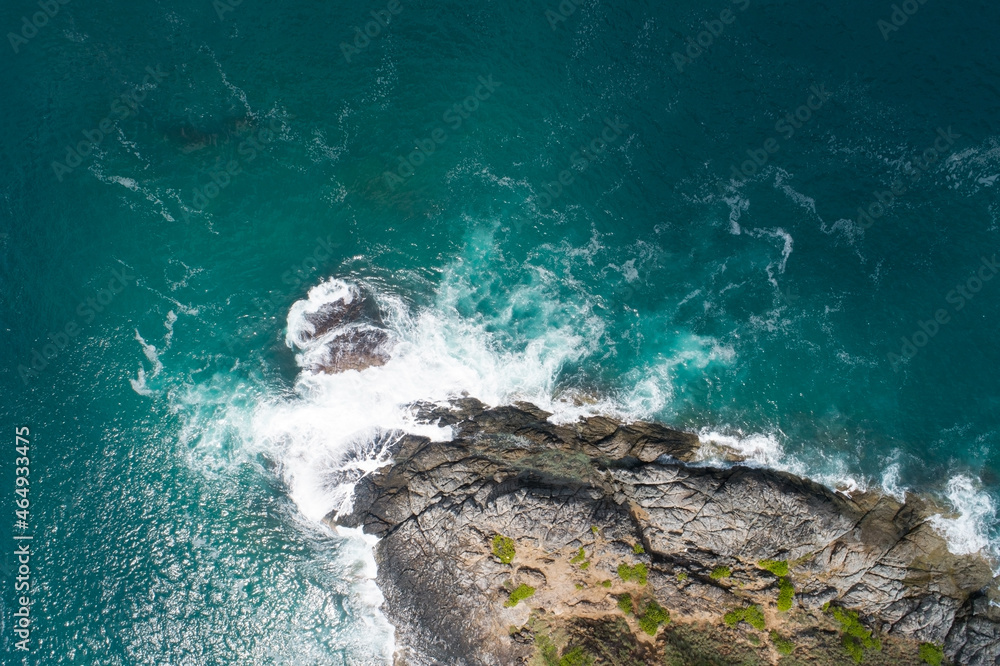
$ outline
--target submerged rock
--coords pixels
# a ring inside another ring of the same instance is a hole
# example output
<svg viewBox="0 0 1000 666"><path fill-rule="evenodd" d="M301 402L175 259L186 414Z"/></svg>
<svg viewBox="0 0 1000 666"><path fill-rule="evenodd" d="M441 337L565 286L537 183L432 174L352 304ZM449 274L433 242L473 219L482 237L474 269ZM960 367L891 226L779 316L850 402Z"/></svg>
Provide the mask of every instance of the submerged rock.
<svg viewBox="0 0 1000 666"><path fill-rule="evenodd" d="M775 663L789 651L810 663L851 663L851 654L865 655L866 663L917 664L920 642L939 644L956 664L1000 664L1000 610L988 602L995 585L988 562L978 556L955 556L927 521L930 509L918 499L905 503L875 493L848 498L810 481L784 473L738 466L724 469L688 465L699 449L696 436L649 423L627 424L596 416L567 426L550 424L544 411L527 404L489 409L471 398L445 406L416 405L421 419L453 427L453 442L434 442L415 436L403 436L390 452L395 463L359 481L350 514L328 516L330 523L360 528L381 538L376 548L378 583L386 599L384 611L396 627L399 664L519 664L538 654L543 663L579 657L599 663L698 663L698 648L719 655L720 662ZM495 553L498 536L511 540L514 552L509 564ZM660 607L670 615L670 630L648 609Z"/></svg>
<svg viewBox="0 0 1000 666"><path fill-rule="evenodd" d="M207 122L211 129L193 120L170 124L163 129L163 139L178 148L184 153L189 153L199 151L210 146L218 147L234 141L239 141L245 133L254 128L254 120L250 115L226 116L221 120L211 120Z"/></svg>
<svg viewBox="0 0 1000 666"><path fill-rule="evenodd" d="M188 124L181 124L168 127L164 133L164 139L178 146L182 152L187 153L198 151L210 146L218 146L220 142L220 134L206 132Z"/></svg>

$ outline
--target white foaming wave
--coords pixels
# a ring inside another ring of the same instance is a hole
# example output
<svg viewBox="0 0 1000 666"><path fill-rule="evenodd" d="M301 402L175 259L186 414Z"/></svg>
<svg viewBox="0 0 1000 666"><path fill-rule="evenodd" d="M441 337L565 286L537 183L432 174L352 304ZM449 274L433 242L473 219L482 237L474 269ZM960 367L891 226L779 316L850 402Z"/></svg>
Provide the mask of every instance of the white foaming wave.
<svg viewBox="0 0 1000 666"><path fill-rule="evenodd" d="M168 222L174 222L175 220L167 210L162 200L151 189L141 186L134 178L115 175L111 176L106 176L103 172L101 165L102 160L97 160L89 166L89 170L100 180L106 183L119 185L137 194L143 195L145 199L156 206L160 215Z"/></svg>
<svg viewBox="0 0 1000 666"><path fill-rule="evenodd" d="M780 239L782 242L782 256L778 266L778 273L782 275L785 271L788 259L792 253L794 244L793 237L782 228L776 228L774 229L761 229L747 230L747 235L754 237L759 237L765 235ZM776 288L780 288L773 273L774 262L767 264L766 271L769 282Z"/></svg>
<svg viewBox="0 0 1000 666"><path fill-rule="evenodd" d="M531 191L531 183L527 178L516 179L510 176L499 176L493 173L491 165L476 158L471 157L460 161L445 174L445 181L449 183L459 181L470 176L477 177L486 183L514 192Z"/></svg>
<svg viewBox="0 0 1000 666"><path fill-rule="evenodd" d="M169 310L163 325L167 332L164 336L164 344L161 351L156 346L147 342L140 333L138 329L135 329L135 338L142 348L144 356L152 366L152 371L148 378L155 378L163 371L164 367L159 352L169 350L171 346L174 332L174 325L179 317L173 310ZM138 394L145 396L151 396L155 393L148 387L145 369L140 363L137 378L129 380L132 387Z"/></svg>
<svg viewBox="0 0 1000 666"><path fill-rule="evenodd" d="M1000 137L991 136L984 139L977 145L949 155L944 162L944 167L948 173L947 177L954 189L967 186L972 188L972 193L976 193L983 188L988 188L993 186L1000 175L996 173L1000 159Z"/></svg>
<svg viewBox="0 0 1000 666"><path fill-rule="evenodd" d="M196 384L185 381L166 388L165 392L173 412L181 416L181 425L177 439L188 465L203 475L213 477L223 474L233 463L243 464L264 452L253 437L253 415L257 410L262 398L256 388L228 373L215 373ZM198 372L208 371L207 367Z"/></svg>
<svg viewBox="0 0 1000 666"><path fill-rule="evenodd" d="M223 85L237 98L241 101L246 111L248 116L256 119L257 117L248 101L247 96L245 91L229 81L224 70L215 53L211 48L203 45L202 49L208 52L214 63Z"/></svg>
<svg viewBox="0 0 1000 666"><path fill-rule="evenodd" d="M730 227L730 232L734 235L739 235L741 232L739 221L743 213L749 209L749 201L738 194L734 194L723 198L729 207L730 211L729 217Z"/></svg>
<svg viewBox="0 0 1000 666"><path fill-rule="evenodd" d="M781 228L778 228L772 232L783 240L782 257L779 267L779 271L783 273L786 267L787 261L793 250L793 240L792 236Z"/></svg>
<svg viewBox="0 0 1000 666"><path fill-rule="evenodd" d="M281 387L220 369L208 358L205 367L180 377L160 378L152 391L146 384L150 376L141 366L137 378L130 380L134 390L142 395L166 397L172 411L180 417L181 427L177 435L178 452L187 465L211 482L230 481L235 470L248 466L260 467L261 460L276 453L261 425L269 426L297 441L302 450L327 444L326 437L350 420L330 421L322 405L309 399L312 389L303 389L299 400L280 394ZM376 539L357 530L336 529L342 540L337 542L336 561L352 594L340 601L323 589L313 589L309 605L329 609L331 626L344 622L341 612L349 615L342 629L350 644L340 644L349 663L389 663L394 649L393 629L378 610L384 600L375 583L377 570L373 550ZM341 451L327 450L324 458L330 462L324 467L323 451L308 452L318 472L313 478L302 473L303 487L329 481L321 473L334 467L348 483L342 484L340 498L331 493L326 508L350 508L343 503L355 481L388 461L387 448L398 434L387 431L364 431L345 438L347 446ZM136 332L136 337L151 362L169 348L178 313L170 309L164 322L166 333L162 349L157 350ZM307 523L312 530L325 511L299 511L292 514L292 523ZM283 645L273 657L280 663L291 663L302 656L302 647L287 653ZM364 415L368 406L360 400L344 408ZM304 377L321 384L324 379L304 372ZM170 375L170 361L165 358L167 369L161 374ZM308 464L294 467L309 472ZM276 460L280 467L286 464L281 458ZM359 377L357 371L344 374ZM371 422L380 421L376 413Z"/></svg>
<svg viewBox="0 0 1000 666"><path fill-rule="evenodd" d="M820 453L818 460L806 461L787 453L783 444L784 436L781 432L746 432L738 428L726 428L721 431L710 428L703 428L697 433L702 446L697 454L696 463L726 466L735 464L787 472L803 478L808 478L848 497L855 493L867 491L870 486L867 480L855 475L844 458Z"/></svg>
<svg viewBox="0 0 1000 666"><path fill-rule="evenodd" d="M627 282L634 282L638 279L639 275L638 271L635 267L636 258L632 258L623 263L620 267L613 266L621 271L623 276Z"/></svg>
<svg viewBox="0 0 1000 666"><path fill-rule="evenodd" d="M822 222L822 218L817 214L815 200L808 196L799 192L790 186L786 181L791 178L788 172L780 168L776 170L775 183L775 187L780 189L791 200L801 207L809 211L814 215Z"/></svg>
<svg viewBox="0 0 1000 666"><path fill-rule="evenodd" d="M674 383L670 373L670 366L666 364L659 364L650 370L634 373L640 376L636 379L634 387L626 392L620 399L620 410L611 409L611 413L617 416L621 416L623 411L633 418L627 420L639 420L645 415L659 413L675 396Z"/></svg>
<svg viewBox="0 0 1000 666"><path fill-rule="evenodd" d="M117 176L110 176L107 181L119 184L135 192L139 191L138 183L132 178Z"/></svg>
<svg viewBox="0 0 1000 666"><path fill-rule="evenodd" d="M319 521L333 510L347 511L356 479L389 462L384 448L370 446L379 437L386 445L400 433L425 436L440 442L451 438L451 429L416 421L411 405L419 401L439 404L470 394L490 406L528 400L553 413L552 421L570 422L585 414L608 411L608 404L576 405L570 400L554 399L556 379L565 364L579 360L592 350L593 343L567 327L551 327L516 352L501 351L482 323L464 318L446 307L425 308L412 313L401 299L366 288L377 300L394 343L391 358L383 365L333 374L315 373L305 369L299 376L294 399L274 401L257 410L252 427L255 438L276 453L292 498L306 517ZM300 350L301 364L308 369L311 354L321 354L322 338L310 339L315 329L306 316L335 301L350 303L358 296L357 287L333 278L311 289L306 299L295 303L289 311L286 344ZM367 447L367 468L358 465L358 452ZM346 460L354 460L356 475L345 464Z"/></svg>
<svg viewBox="0 0 1000 666"><path fill-rule="evenodd" d="M858 251L856 247L858 240L864 236L865 232L865 228L855 220L848 218L840 218L831 225L827 226L825 222L821 222L820 227L821 232L828 235L836 235L841 238L850 246L855 248L855 253L863 263L867 260Z"/></svg>
<svg viewBox="0 0 1000 666"><path fill-rule="evenodd" d="M371 608L379 608L384 601L384 597L375 582L377 574L377 563L374 556L374 549L379 540L374 536L366 533L361 529L337 527L335 531L342 536L347 537L346 547L343 554L360 565L356 570L357 578L357 586L362 601ZM388 631L390 646L394 641L394 627L385 622L386 626L378 626L380 631Z"/></svg>
<svg viewBox="0 0 1000 666"><path fill-rule="evenodd" d="M178 438L181 451L187 453L187 463L210 483L234 483L233 472L249 465L259 467L261 457L269 452L254 445L254 416L262 403L261 386L243 381L226 372L219 372L196 385L184 380L169 391L171 408L182 416L182 427ZM334 567L333 571L351 593L344 598L331 590L345 588L339 584L331 587L310 584L299 602L305 611L322 615L327 627L334 627L338 635L334 646L345 661L336 663L390 664L394 647L394 630L379 610L383 598L375 583L377 571L373 550L376 539L360 530L336 529L341 539L334 542L332 562L322 556L309 566ZM303 639L293 631L269 649L274 663L328 663L331 654L328 650L329 642L295 642ZM318 526L299 512L282 511L277 514L307 534L314 534L325 544L328 540L328 528ZM260 663L262 659L247 656L246 663ZM247 580L237 580L236 585L243 588ZM279 580L274 583L280 587L284 583Z"/></svg>
<svg viewBox="0 0 1000 666"><path fill-rule="evenodd" d="M686 295L682 300L678 302L677 307L683 306L685 304L693 298L701 294L703 289L697 288Z"/></svg>
<svg viewBox="0 0 1000 666"><path fill-rule="evenodd" d="M315 163L327 162L331 164L335 164L339 161L341 156L348 150L346 134L339 146L332 146L328 144L328 140L324 131L320 129L314 129L312 135L312 140L307 146L310 158Z"/></svg>
<svg viewBox="0 0 1000 666"><path fill-rule="evenodd" d="M190 267L182 261L172 257L168 262L168 268L164 269L164 278L172 291L188 287L190 279L204 272L204 268L194 268ZM176 265L181 267L182 276L175 280L170 277L169 272L174 272L172 267Z"/></svg>
<svg viewBox="0 0 1000 666"><path fill-rule="evenodd" d="M634 371L625 381L633 387L617 395L614 401L602 403L603 413L614 416L625 421L632 421L654 419L663 414L676 398L675 387L684 383L684 374L690 375L692 371L701 374L712 364L731 365L735 359L735 350L729 345L720 345L714 338L690 334L676 340L675 350L652 367Z"/></svg>
<svg viewBox="0 0 1000 666"><path fill-rule="evenodd" d="M163 369L163 365L158 356L157 349L154 345L147 343L137 329L135 329L135 338L140 344L147 359L153 366L152 377L157 376Z"/></svg>
<svg viewBox="0 0 1000 666"><path fill-rule="evenodd" d="M949 479L946 491L946 496L956 515L954 517L937 515L931 517L929 522L947 541L951 552L958 555L981 554L989 554L995 558L998 554L997 544L991 542L989 534L990 527L997 522L997 509L993 499L989 495L976 485L972 478L966 475L961 474Z"/></svg>
<svg viewBox="0 0 1000 666"><path fill-rule="evenodd" d="M733 454L753 466L761 466L795 472L802 468L787 457L783 447L776 435L763 433L744 433L738 430L728 434L705 428L698 432L698 437L702 445L697 454L697 462L718 462Z"/></svg>
<svg viewBox="0 0 1000 666"><path fill-rule="evenodd" d="M880 484L882 491L889 495L898 501L903 502L905 501L907 490L900 485L900 480L901 468L899 462L893 462L886 467L883 473Z"/></svg>
<svg viewBox="0 0 1000 666"><path fill-rule="evenodd" d="M872 488L868 481L850 473L846 459L825 456L821 471L787 454L778 435L770 433L745 433L737 429L725 432L704 428L697 433L703 447L697 452L696 464L731 465L734 454L741 461L737 464L785 471L804 478L809 478L847 496L860 492L866 492ZM983 555L990 559L996 567L1000 567L1000 545L991 535L991 527L997 524L999 518L995 501L988 493L979 487L971 477L961 474L949 479L945 495L954 515L933 515L928 522L946 541L950 552L957 555ZM908 490L900 483L901 465L894 461L887 465L877 485L877 489L901 502L905 501Z"/></svg>
<svg viewBox="0 0 1000 666"><path fill-rule="evenodd" d="M164 326L167 330L167 332L164 338L165 344L165 348L169 348L171 346L174 330L174 325L178 318L176 314L173 310L169 310L167 316Z"/></svg>
<svg viewBox="0 0 1000 666"><path fill-rule="evenodd" d="M154 394L148 387L146 381L145 369L140 365L136 379L129 378L129 381L132 388L137 394L147 397L153 396Z"/></svg>
<svg viewBox="0 0 1000 666"><path fill-rule="evenodd" d="M326 306L340 302L348 306L361 296L355 287L341 280L331 279L310 288L306 299L297 301L292 306L287 316L285 343L290 349L300 351L296 355L296 362L301 367L314 367L323 363L326 354L327 344L340 330L330 331L319 337L315 337L316 329L308 316L317 314Z"/></svg>

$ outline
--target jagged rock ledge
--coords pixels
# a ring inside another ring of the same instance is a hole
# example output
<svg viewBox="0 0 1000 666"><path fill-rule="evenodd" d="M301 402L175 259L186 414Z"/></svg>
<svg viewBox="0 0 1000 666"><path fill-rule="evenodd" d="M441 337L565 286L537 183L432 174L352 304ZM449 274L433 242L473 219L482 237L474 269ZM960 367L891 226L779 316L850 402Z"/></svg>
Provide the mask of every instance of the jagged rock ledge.
<svg viewBox="0 0 1000 666"><path fill-rule="evenodd" d="M848 497L791 474L739 466L723 469L689 465L700 447L696 436L648 423L623 424L600 416L561 426L546 421L548 414L528 403L490 409L471 398L445 406L418 405L422 420L453 426L454 440L444 443L403 435L393 449L393 464L359 481L351 514L328 517L329 523L360 528L381 538L375 550L385 613L397 629L397 664L413 666L436 664L846 664L859 657L869 664L933 664L942 648L946 661L979 666L1000 664L1000 609L989 602L1000 601L988 562L977 556L954 556L926 520L931 508L917 497L902 503L874 492Z"/></svg>

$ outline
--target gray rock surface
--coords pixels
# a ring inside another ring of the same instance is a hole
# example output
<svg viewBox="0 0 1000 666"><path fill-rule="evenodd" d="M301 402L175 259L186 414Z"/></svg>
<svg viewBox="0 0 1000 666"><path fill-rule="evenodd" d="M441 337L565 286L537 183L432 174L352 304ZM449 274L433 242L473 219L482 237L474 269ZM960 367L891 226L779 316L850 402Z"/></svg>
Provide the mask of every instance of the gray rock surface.
<svg viewBox="0 0 1000 666"><path fill-rule="evenodd" d="M885 636L944 644L946 654L958 664L1000 665L1000 609L988 602L997 589L987 562L976 556L954 556L926 520L933 508L919 498L904 503L872 493L849 498L790 474L739 466L722 469L691 465L699 446L696 436L648 423L624 425L607 418L591 418L564 427L547 422L546 413L528 404L490 409L468 398L446 407L420 405L421 419L453 427L454 441L439 444L413 435L400 438L393 452L394 463L359 481L351 513L327 518L332 523L362 528L380 538L376 551L379 585L386 598L384 610L397 629L400 664L519 664L529 659L534 647L508 630L524 625L532 611L563 617L597 618L616 613L615 596L636 588L616 575L618 565L646 564L649 585L640 589L655 596L676 620L720 623L723 612L752 602L763 606L771 623L784 621L774 608L778 579L755 565L760 559L788 560L796 590L795 605L811 618L822 618L825 602L858 611L865 624ZM491 553L491 540L497 533L515 540L517 552L513 564L503 564ZM511 588L522 583L537 588L534 596L512 608L504 607ZM714 579L711 572L722 565L733 571L730 578ZM568 560L582 546L588 566Z"/></svg>

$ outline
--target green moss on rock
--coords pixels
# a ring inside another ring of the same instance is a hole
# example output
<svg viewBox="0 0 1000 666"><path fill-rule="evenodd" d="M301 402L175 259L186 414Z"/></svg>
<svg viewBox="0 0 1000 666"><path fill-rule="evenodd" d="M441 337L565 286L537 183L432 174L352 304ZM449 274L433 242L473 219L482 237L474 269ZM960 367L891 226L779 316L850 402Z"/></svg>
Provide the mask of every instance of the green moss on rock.
<svg viewBox="0 0 1000 666"><path fill-rule="evenodd" d="M858 613L854 611L850 611L837 607L831 607L831 611L834 617L841 626L844 633L851 636L859 641L862 646L867 649L881 650L881 643L877 636L874 636L871 631L864 627L860 622Z"/></svg>
<svg viewBox="0 0 1000 666"><path fill-rule="evenodd" d="M923 662L932 666L940 666L944 661L944 651L942 646L934 643L922 643L919 648L919 657Z"/></svg>
<svg viewBox="0 0 1000 666"><path fill-rule="evenodd" d="M874 634L861 623L857 612L830 605L824 605L824 611L831 613L836 621L841 625L842 637L842 644L844 648L856 663L861 663L863 658L864 650L870 650L881 651L882 647L881 642Z"/></svg>
<svg viewBox="0 0 1000 666"><path fill-rule="evenodd" d="M626 582L634 581L643 586L647 584L648 570L644 563L639 563L633 566L623 563L618 566L617 572L620 578Z"/></svg>
<svg viewBox="0 0 1000 666"><path fill-rule="evenodd" d="M781 578L779 585L779 592L777 604L777 609L782 612L787 612L791 610L794 597L794 586L788 578Z"/></svg>
<svg viewBox="0 0 1000 666"><path fill-rule="evenodd" d="M513 539L497 534L492 538L492 553L499 559L501 563L509 564L513 561L516 552L515 543Z"/></svg>
<svg viewBox="0 0 1000 666"><path fill-rule="evenodd" d="M765 626L765 619L762 611L760 607L756 605L752 605L745 608L744 621L746 622L756 629L760 630L764 630Z"/></svg>
<svg viewBox="0 0 1000 666"><path fill-rule="evenodd" d="M751 605L746 607L732 610L724 615L724 621L729 627L734 627L741 621L746 622L756 629L760 630L764 630L766 626L764 615L760 607L756 605Z"/></svg>
<svg viewBox="0 0 1000 666"><path fill-rule="evenodd" d="M794 650L794 644L791 640L783 638L777 631L772 630L769 635L769 637L776 650L781 654L786 656L791 655Z"/></svg>
<svg viewBox="0 0 1000 666"><path fill-rule="evenodd" d="M535 644L538 655L546 666L558 666L559 654L559 650L547 633L541 632L535 634Z"/></svg>
<svg viewBox="0 0 1000 666"><path fill-rule="evenodd" d="M787 577L789 574L789 567L786 560L772 560L767 559L758 561L757 565L758 567L767 571L778 577Z"/></svg>
<svg viewBox="0 0 1000 666"><path fill-rule="evenodd" d="M521 584L511 592L508 599L504 604L505 607L514 607L521 601L534 596L536 589L533 587L525 584Z"/></svg>
<svg viewBox="0 0 1000 666"><path fill-rule="evenodd" d="M646 606L638 618L638 622L641 629L650 636L655 636L660 626L670 623L669 612L658 604L655 600L651 600Z"/></svg>
<svg viewBox="0 0 1000 666"><path fill-rule="evenodd" d="M850 657L858 664L862 663L864 655L864 651L861 645L857 640L846 634L842 637L842 643L844 648Z"/></svg>
<svg viewBox="0 0 1000 666"><path fill-rule="evenodd" d="M718 566L711 572L710 577L714 580L718 580L725 579L731 577L732 573L731 569L726 566Z"/></svg>

